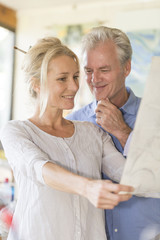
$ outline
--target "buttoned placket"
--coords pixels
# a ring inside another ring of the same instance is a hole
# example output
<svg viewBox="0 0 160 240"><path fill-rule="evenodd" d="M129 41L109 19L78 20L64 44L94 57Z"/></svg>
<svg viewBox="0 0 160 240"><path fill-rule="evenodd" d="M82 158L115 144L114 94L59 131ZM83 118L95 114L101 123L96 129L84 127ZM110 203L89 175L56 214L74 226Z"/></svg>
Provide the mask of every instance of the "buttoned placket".
<svg viewBox="0 0 160 240"><path fill-rule="evenodd" d="M118 228L120 224L119 216L119 212L117 212L117 207L113 213L113 239L118 240L119 240L120 237L119 232L119 228Z"/></svg>
<svg viewBox="0 0 160 240"><path fill-rule="evenodd" d="M80 200L78 195L75 195L74 198L74 202L75 218L75 240L80 240L81 238L81 226L80 211L80 203L79 199Z"/></svg>
<svg viewBox="0 0 160 240"><path fill-rule="evenodd" d="M81 238L81 225L80 208L80 196L78 195L73 195L73 205L75 216L75 226L74 239L76 240L80 240ZM74 169L74 172L78 174L77 163L73 154L72 153L71 149L69 147L66 142L67 140L68 139L63 139L63 144L67 153L68 161L69 159L69 163L68 165L72 168L70 169Z"/></svg>

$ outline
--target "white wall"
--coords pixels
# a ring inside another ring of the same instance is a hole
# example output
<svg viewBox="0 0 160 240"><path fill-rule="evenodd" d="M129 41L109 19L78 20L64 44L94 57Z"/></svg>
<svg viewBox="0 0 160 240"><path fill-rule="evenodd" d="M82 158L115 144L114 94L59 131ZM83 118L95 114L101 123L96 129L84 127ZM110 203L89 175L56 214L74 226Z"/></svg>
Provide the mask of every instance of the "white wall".
<svg viewBox="0 0 160 240"><path fill-rule="evenodd" d="M97 4L87 5L87 4L76 7L78 8L69 7L71 6L60 8L47 9L39 10L41 9L26 11L20 11L18 14L18 19L17 36L16 45L22 49L27 51L29 46L33 44L39 38L48 35L53 35L53 31L54 25L61 25L85 23L101 24L122 29L124 31L138 30L151 29L160 29L160 3L154 6L150 6L149 3L140 4L138 5L129 3L129 5L119 5L116 1L116 5L112 4L108 5L104 2L104 4L98 4L98 1ZM31 111L29 105L27 95L26 87L24 83L24 79L23 74L21 70L21 64L23 60L24 54L16 51L16 60L15 79L14 100L13 119L22 119L28 117ZM90 100L91 96L87 99Z"/></svg>

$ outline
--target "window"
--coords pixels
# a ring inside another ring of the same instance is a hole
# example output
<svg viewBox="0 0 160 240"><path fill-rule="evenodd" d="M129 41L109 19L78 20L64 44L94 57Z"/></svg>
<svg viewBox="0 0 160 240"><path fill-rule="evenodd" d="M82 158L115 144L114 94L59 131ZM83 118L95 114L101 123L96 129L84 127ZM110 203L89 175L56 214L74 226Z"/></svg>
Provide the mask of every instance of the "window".
<svg viewBox="0 0 160 240"><path fill-rule="evenodd" d="M0 128L9 120L11 119L12 91L13 71L13 66L14 48L14 37L15 33L12 31L8 29L1 27L0 28Z"/></svg>
<svg viewBox="0 0 160 240"><path fill-rule="evenodd" d="M6 122L12 118L12 91L13 83L14 51L15 32L16 26L16 13L15 11L4 6L0 4L0 129ZM0 141L0 182L3 182L5 178L9 178L10 181L14 180L13 179L12 172L9 167L7 161L5 161L5 157L2 146Z"/></svg>
<svg viewBox="0 0 160 240"><path fill-rule="evenodd" d="M1 4L0 5L0 128L9 120L11 119L12 115L12 93L13 79L14 47L15 34L16 24L16 12L13 10Z"/></svg>

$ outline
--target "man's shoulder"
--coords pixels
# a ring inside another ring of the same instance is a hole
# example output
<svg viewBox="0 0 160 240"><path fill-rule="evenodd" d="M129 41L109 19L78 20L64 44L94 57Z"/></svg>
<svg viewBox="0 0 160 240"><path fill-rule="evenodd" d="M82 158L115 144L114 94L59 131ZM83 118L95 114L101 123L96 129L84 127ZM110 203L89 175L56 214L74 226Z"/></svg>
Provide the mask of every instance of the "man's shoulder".
<svg viewBox="0 0 160 240"><path fill-rule="evenodd" d="M72 120L87 121L93 114L94 116L94 110L93 106L94 102L89 103L88 105L86 105L79 109L74 111L66 116L66 119Z"/></svg>
<svg viewBox="0 0 160 240"><path fill-rule="evenodd" d="M141 102L141 98L135 95L132 89L128 87L126 87L128 94L129 92L129 97L127 101L122 107L121 109L128 114L134 116L136 116L139 109L140 104Z"/></svg>

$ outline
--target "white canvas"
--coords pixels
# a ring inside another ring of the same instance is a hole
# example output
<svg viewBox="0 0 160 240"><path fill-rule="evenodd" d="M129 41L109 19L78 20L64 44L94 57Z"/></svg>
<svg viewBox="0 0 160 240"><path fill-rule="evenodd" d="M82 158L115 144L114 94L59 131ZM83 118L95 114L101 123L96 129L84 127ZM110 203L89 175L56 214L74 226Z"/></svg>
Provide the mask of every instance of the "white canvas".
<svg viewBox="0 0 160 240"><path fill-rule="evenodd" d="M160 57L153 57L149 76L146 83L143 99L142 99L134 129L130 146L128 155L127 160L121 181L122 184L130 185L135 188L134 194L146 197L153 197L160 198Z"/></svg>

